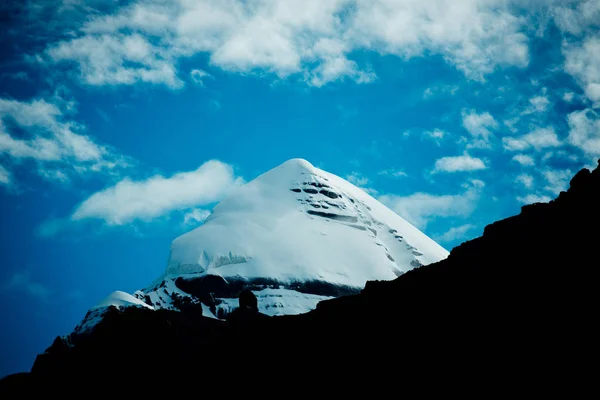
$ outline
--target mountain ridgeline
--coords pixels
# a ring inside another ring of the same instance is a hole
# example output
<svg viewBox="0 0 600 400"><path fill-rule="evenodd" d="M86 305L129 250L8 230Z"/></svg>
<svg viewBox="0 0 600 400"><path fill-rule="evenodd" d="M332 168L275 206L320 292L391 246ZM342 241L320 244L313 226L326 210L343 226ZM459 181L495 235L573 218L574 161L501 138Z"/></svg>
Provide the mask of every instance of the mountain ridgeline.
<svg viewBox="0 0 600 400"><path fill-rule="evenodd" d="M122 311L112 308L88 335L58 337L45 353L38 356L30 373L9 378L4 384L13 388L58 388L76 384L90 384L122 374L178 379L179 385L194 387L195 383L182 377L199 376L208 383L230 381L229 369L237 370L236 378L255 382L285 375L297 384L290 372L301 370L300 365L326 365L332 373L359 371L366 380L373 381L390 372L390 365L409 365L413 368L447 368L448 373L478 370L490 375L504 371L555 371L577 368L597 338L595 324L597 273L599 262L598 228L600 224L600 168L591 172L584 168L572 178L569 189L552 201L524 206L519 214L487 225L482 236L459 245L444 260L410 270L392 280L372 280L358 293L322 301L309 313L246 320L233 323L200 316L192 311L154 310L143 307L129 307Z"/></svg>

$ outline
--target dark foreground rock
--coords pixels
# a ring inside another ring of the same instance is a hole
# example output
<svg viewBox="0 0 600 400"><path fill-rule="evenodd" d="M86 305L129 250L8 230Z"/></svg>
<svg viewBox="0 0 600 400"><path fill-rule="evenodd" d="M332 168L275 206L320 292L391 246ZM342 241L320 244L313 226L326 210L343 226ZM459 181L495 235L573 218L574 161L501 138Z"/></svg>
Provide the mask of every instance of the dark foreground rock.
<svg viewBox="0 0 600 400"><path fill-rule="evenodd" d="M205 318L192 313L132 308L110 312L91 334L84 337L58 338L46 352L38 356L30 373L10 377L2 381L5 390L33 391L43 388L47 393L112 381L117 377L124 386L134 386L147 381L177 382L178 387L197 388L199 381L232 391L253 391L237 384L243 380L260 383L284 380L294 387L306 381L351 385L357 383L335 377L360 375L363 381L378 385L400 385L402 376L399 371L405 367L429 375L434 370L476 382L482 375L495 379L495 385L515 384L521 377L528 382L537 381L546 388L575 374L582 380L591 379L586 364L595 360L597 337L597 272L600 267L600 169L592 171L582 170L572 179L570 189L550 203L524 206L520 214L486 226L483 236L457 246L446 260L413 270L392 281L368 282L362 293L321 302L316 310L305 315L265 318L241 318L235 323ZM391 374L395 380L384 379Z"/></svg>

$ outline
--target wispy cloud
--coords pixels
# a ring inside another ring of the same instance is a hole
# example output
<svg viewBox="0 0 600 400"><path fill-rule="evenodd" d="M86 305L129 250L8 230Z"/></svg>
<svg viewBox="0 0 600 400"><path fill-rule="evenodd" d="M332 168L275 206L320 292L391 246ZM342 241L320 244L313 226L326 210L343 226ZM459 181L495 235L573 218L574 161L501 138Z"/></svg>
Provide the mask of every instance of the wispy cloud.
<svg viewBox="0 0 600 400"><path fill-rule="evenodd" d="M533 176L532 176L528 174L520 174L515 178L515 182L520 184L527 188L531 188L533 186L534 180Z"/></svg>
<svg viewBox="0 0 600 400"><path fill-rule="evenodd" d="M550 105L550 101L546 95L542 95L540 96L535 96L529 99L530 106L525 110L524 109L523 114L528 114L536 112L538 113L542 113L546 111Z"/></svg>
<svg viewBox="0 0 600 400"><path fill-rule="evenodd" d="M475 209L480 197L483 184L480 180L467 184L464 192L457 194L448 194L440 195L421 192L414 193L408 196L386 195L379 196L378 199L408 221L420 229L424 229L432 219L452 217L468 217Z"/></svg>
<svg viewBox="0 0 600 400"><path fill-rule="evenodd" d="M42 283L36 282L31 279L31 273L28 271L23 271L19 272L15 272L8 281L4 283L3 287L4 291L14 291L21 292L29 296L43 300L47 300L52 293L52 291Z"/></svg>
<svg viewBox="0 0 600 400"><path fill-rule="evenodd" d="M0 185L7 186L11 185L13 179L12 178L12 174L5 168L1 165L0 166Z"/></svg>
<svg viewBox="0 0 600 400"><path fill-rule="evenodd" d="M190 75L193 81L200 86L204 87L205 86L204 79L206 78L210 78L214 79L214 77L207 72L203 70L199 69L193 69L190 71Z"/></svg>
<svg viewBox="0 0 600 400"><path fill-rule="evenodd" d="M479 114L474 110L470 110L462 109L462 126L470 133L471 137L470 147L481 148L488 148L490 139L492 135L492 130L498 129L498 123L492 115L488 112L484 112Z"/></svg>
<svg viewBox="0 0 600 400"><path fill-rule="evenodd" d="M367 186L371 183L369 179L357 172L352 172L350 175L346 175L345 179L349 182L362 189L366 192L372 195L376 195L378 191Z"/></svg>
<svg viewBox="0 0 600 400"><path fill-rule="evenodd" d="M425 89L423 93L423 98L428 99L437 95L444 95L448 94L452 96L456 94L460 88L458 85L434 85L436 86L431 86Z"/></svg>
<svg viewBox="0 0 600 400"><path fill-rule="evenodd" d="M438 146L441 145L442 140L448 136L448 132L445 131L440 129L433 129L435 130L428 131L424 131L423 133L423 137L427 138L431 140L432 140L438 144Z"/></svg>
<svg viewBox="0 0 600 400"><path fill-rule="evenodd" d="M441 243L448 243L460 239L466 238L468 232L472 231L476 227L471 224L465 224L455 227L451 228L443 234L434 237L435 240Z"/></svg>
<svg viewBox="0 0 600 400"><path fill-rule="evenodd" d="M196 170L189 172L181 172L168 177L158 175L141 181L133 181L126 178L115 185L93 194L80 204L72 215L71 220L98 219L103 220L110 225L121 225L137 219L147 220L167 214L175 210L182 210L194 207L206 205L220 200L235 187L241 184L243 180L235 176L232 166L213 160L205 163Z"/></svg>
<svg viewBox="0 0 600 400"><path fill-rule="evenodd" d="M547 195L533 194L529 194L525 196L521 196L517 197L517 200L522 203L526 204L541 203L546 203L553 199Z"/></svg>
<svg viewBox="0 0 600 400"><path fill-rule="evenodd" d="M393 177L395 178L406 177L408 176L407 173L402 170L396 169L386 169L381 171L380 172L379 170L378 175Z"/></svg>
<svg viewBox="0 0 600 400"><path fill-rule="evenodd" d="M55 104L42 99L33 100L28 102L0 98L0 155L4 154L17 161L32 161L36 163L37 169L42 177L66 181L69 175L76 175L81 176L88 173L109 172L127 165L125 159L107 147L99 144L83 133L85 127L73 121L68 120L60 108Z"/></svg>
<svg viewBox="0 0 600 400"><path fill-rule="evenodd" d="M547 185L544 189L549 192L553 193L554 195L558 195L562 191L567 189L569 185L570 180L574 175L572 171L568 169L561 170L547 169L541 172L547 182Z"/></svg>

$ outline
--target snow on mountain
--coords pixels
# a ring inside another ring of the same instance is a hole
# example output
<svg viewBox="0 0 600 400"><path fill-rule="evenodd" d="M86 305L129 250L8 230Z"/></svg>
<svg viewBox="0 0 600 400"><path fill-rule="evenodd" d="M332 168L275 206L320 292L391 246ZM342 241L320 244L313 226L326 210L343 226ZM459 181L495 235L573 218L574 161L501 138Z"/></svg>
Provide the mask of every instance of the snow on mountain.
<svg viewBox="0 0 600 400"><path fill-rule="evenodd" d="M448 252L408 222L362 190L343 179L313 166L304 159L292 159L240 187L219 203L201 226L173 240L166 272L148 288L136 291L133 296L117 291L91 310L76 331L84 331L97 323L109 305L121 307L146 306L155 309L181 310L202 308L202 315L213 318L223 318L239 304L237 298L241 289L250 289L257 295L259 310L268 315L298 314L313 310L320 301L360 291L368 280L391 280L413 268L442 260L448 256Z"/></svg>
<svg viewBox="0 0 600 400"><path fill-rule="evenodd" d="M153 307L148 305L142 301L135 297L127 293L120 291L115 291L94 307L92 308L99 308L112 306L119 307L139 306L148 308L153 309Z"/></svg>
<svg viewBox="0 0 600 400"><path fill-rule="evenodd" d="M107 312L108 308L112 306L122 310L127 307L145 307L153 310L154 308L137 298L127 293L120 291L115 291L95 306L90 309L81 323L74 329L74 333L79 334L87 332L100 322L105 313Z"/></svg>
<svg viewBox="0 0 600 400"><path fill-rule="evenodd" d="M147 301L157 307L172 307L171 292L184 297L191 294L211 309L213 314L223 316L231 309L231 302L242 287L250 287L258 297L260 310L269 314L282 314L310 311L323 299L360 290L368 280L390 280L415 267L447 258L448 252L405 220L359 188L339 177L314 167L306 160L292 159L254 179L220 202L200 227L173 240L167 269L159 284L144 291ZM277 312L273 311L268 299L273 299L260 293L265 288L282 291ZM303 293L302 307L297 307L297 293ZM206 291L213 293L213 299L206 295Z"/></svg>

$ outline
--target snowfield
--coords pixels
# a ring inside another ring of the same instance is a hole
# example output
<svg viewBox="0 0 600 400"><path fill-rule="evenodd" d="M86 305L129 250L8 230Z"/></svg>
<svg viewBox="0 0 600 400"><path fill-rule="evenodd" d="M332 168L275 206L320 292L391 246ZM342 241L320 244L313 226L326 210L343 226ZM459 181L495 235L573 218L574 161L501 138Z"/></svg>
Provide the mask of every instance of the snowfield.
<svg viewBox="0 0 600 400"><path fill-rule="evenodd" d="M417 266L439 261L447 257L447 251L402 218L362 190L343 179L319 169L302 159L292 159L243 186L218 204L202 226L177 238L172 244L166 277L192 273L251 278L268 277L282 281L317 279L336 284L361 287L370 279L392 279Z"/></svg>

